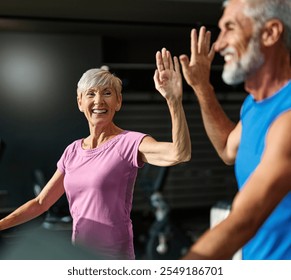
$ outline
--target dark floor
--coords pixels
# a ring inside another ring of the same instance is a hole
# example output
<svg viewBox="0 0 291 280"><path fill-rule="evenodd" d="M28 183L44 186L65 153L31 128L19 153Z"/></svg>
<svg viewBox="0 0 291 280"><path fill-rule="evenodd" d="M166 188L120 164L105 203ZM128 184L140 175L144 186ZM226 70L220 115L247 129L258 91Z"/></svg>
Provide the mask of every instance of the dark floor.
<svg viewBox="0 0 291 280"><path fill-rule="evenodd" d="M202 209L187 209L171 211L168 219L163 222L156 222L152 213L132 212L132 218L134 229L134 238L136 259L178 259L186 252L189 247L209 226L209 207ZM83 252L75 252L70 243L70 238L71 232L69 228L56 228L56 230L44 229L42 225L44 217L40 217L32 222L1 232L0 233L0 259L55 259L53 258L62 259L90 259L94 257ZM46 252L45 255L39 253Z"/></svg>

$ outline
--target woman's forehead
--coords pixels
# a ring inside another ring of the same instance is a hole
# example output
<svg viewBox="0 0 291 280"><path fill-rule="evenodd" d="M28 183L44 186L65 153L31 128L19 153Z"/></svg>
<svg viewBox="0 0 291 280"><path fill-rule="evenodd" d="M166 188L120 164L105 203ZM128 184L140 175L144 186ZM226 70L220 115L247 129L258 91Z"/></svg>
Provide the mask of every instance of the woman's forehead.
<svg viewBox="0 0 291 280"><path fill-rule="evenodd" d="M90 86L90 87L85 90L88 91L102 91L107 90L114 91L114 87L111 85L103 85L95 84L97 85Z"/></svg>

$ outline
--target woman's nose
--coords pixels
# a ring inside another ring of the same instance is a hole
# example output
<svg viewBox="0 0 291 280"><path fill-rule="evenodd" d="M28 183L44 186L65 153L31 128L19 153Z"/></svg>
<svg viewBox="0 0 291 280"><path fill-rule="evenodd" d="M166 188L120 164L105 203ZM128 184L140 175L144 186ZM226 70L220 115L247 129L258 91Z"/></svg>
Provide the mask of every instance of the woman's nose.
<svg viewBox="0 0 291 280"><path fill-rule="evenodd" d="M94 102L95 104L99 104L103 102L103 98L101 94L96 94L94 98Z"/></svg>

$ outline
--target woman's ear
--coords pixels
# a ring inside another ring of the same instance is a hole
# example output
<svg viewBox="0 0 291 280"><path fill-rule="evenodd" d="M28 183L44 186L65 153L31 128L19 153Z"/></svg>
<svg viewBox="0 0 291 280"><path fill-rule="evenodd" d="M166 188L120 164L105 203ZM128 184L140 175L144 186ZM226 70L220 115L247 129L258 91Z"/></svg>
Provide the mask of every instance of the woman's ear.
<svg viewBox="0 0 291 280"><path fill-rule="evenodd" d="M82 98L81 94L78 94L77 97L77 101L78 107L81 113L82 112L84 111L82 107Z"/></svg>
<svg viewBox="0 0 291 280"><path fill-rule="evenodd" d="M280 20L274 19L270 19L272 20L267 21L264 26L262 32L262 44L266 47L272 46L273 45L277 43L283 35L284 28L283 24Z"/></svg>
<svg viewBox="0 0 291 280"><path fill-rule="evenodd" d="M117 112L121 109L122 103L122 94L121 93L117 95L117 104L115 110Z"/></svg>

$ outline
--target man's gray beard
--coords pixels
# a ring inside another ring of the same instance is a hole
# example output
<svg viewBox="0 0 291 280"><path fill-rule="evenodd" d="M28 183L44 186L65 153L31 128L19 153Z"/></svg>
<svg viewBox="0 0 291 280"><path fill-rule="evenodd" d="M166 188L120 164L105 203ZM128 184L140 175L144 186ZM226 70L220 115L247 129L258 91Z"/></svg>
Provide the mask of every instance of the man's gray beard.
<svg viewBox="0 0 291 280"><path fill-rule="evenodd" d="M239 61L232 63L228 65L226 64L223 69L222 78L225 83L229 85L236 85L243 82L259 68L264 62L264 57L260 50L259 41L258 37L253 37L250 41L247 51L242 57Z"/></svg>

